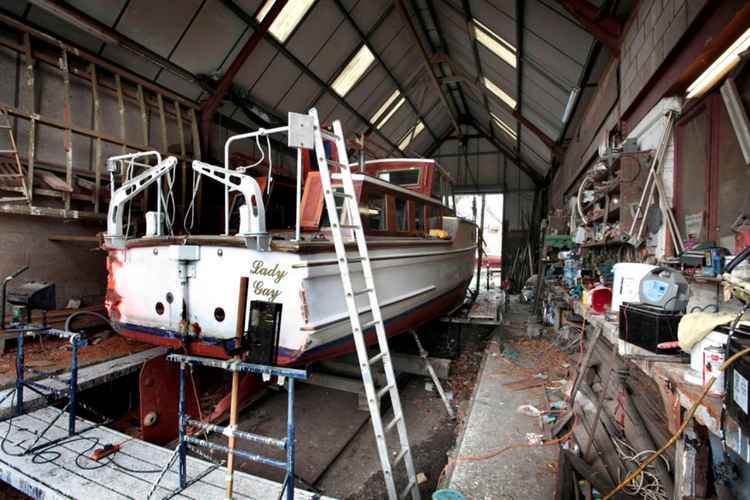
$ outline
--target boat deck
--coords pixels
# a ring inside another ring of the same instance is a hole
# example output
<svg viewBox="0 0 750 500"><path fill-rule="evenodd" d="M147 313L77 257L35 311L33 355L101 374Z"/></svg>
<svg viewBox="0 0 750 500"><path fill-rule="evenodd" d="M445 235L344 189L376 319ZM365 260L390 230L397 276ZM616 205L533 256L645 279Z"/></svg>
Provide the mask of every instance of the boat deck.
<svg viewBox="0 0 750 500"><path fill-rule="evenodd" d="M22 416L0 422L0 479L35 499L94 499L99 500L146 499L163 466L170 460L173 450L145 442L103 426L94 427L35 454L22 455L23 448L36 439L37 434L50 424L59 413L56 408L46 407ZM178 485L177 463L166 474L150 499L170 498L204 500L225 498L225 469L216 467L209 462L188 456L187 466L188 480L200 478L178 494L173 494ZM260 500L279 498L281 484L245 473L235 472L234 498ZM124 442L121 450L110 458L97 462L88 458L95 448ZM63 415L39 442L44 443L67 435L67 415ZM295 498L302 499L325 498L295 488ZM86 429L92 422L77 418L77 429Z"/></svg>

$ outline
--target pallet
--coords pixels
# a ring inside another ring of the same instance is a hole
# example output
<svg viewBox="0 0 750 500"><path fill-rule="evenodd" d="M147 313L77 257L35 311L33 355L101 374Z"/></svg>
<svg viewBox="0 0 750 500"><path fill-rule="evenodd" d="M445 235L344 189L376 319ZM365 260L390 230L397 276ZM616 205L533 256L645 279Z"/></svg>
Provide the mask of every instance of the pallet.
<svg viewBox="0 0 750 500"><path fill-rule="evenodd" d="M50 407L46 407L28 414L0 423L0 436L9 435L0 452L0 479L35 499L91 499L104 500L145 499L163 466L169 461L173 450L145 442L106 427L95 427L50 448L35 460L32 455L13 456L22 451L21 445L26 445L35 439L35 434L51 423L60 410ZM187 465L188 480L201 478L171 498L201 500L225 498L224 468L212 468L212 463L188 456ZM235 488L234 499L251 500L278 498L281 484L240 472L234 472ZM178 470L174 467L165 475L155 493L151 496L152 500L169 498L179 482ZM100 463L87 458L97 446L124 443L121 450L113 456L112 462L105 458ZM63 415L52 427L42 442L66 436L67 415ZM323 498L295 488L295 498L302 499ZM93 424L78 417L77 428L82 430ZM97 470L85 470L98 466Z"/></svg>

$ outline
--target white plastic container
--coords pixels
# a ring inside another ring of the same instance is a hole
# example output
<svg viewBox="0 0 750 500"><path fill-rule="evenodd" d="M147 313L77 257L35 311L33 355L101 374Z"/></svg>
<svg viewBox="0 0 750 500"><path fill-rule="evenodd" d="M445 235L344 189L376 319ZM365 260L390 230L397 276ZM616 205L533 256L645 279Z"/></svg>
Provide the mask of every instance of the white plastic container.
<svg viewBox="0 0 750 500"><path fill-rule="evenodd" d="M724 348L728 337L727 335L717 331L713 331L693 346L690 352L690 363L691 369L698 373L702 373L704 368L704 349L712 347L717 347Z"/></svg>
<svg viewBox="0 0 750 500"><path fill-rule="evenodd" d="M644 276L657 266L649 265L651 264L633 263L618 263L613 266L614 274L614 279L612 289L612 311L617 313L621 304L625 302L639 302L639 290L640 282Z"/></svg>

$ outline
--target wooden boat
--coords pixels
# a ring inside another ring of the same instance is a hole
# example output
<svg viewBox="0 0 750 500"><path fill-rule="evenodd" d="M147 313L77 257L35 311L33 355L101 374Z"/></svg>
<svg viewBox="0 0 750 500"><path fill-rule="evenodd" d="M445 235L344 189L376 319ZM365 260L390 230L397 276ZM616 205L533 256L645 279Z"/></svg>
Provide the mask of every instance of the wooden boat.
<svg viewBox="0 0 750 500"><path fill-rule="evenodd" d="M109 276L106 304L111 319L121 335L148 343L184 348L192 354L227 358L238 346L234 339L240 276L249 276L251 308L261 314L273 303L275 324L261 326L252 319L242 344L266 353L271 347L275 364L294 365L337 356L353 350L353 341L336 256L327 226L319 172L311 169L301 153L298 157L298 172L304 179L304 189L298 188L297 203L289 191L264 189L275 184L270 174L259 178L194 161L194 171L225 183L227 178L236 180L247 202L241 207L238 233L230 230L231 213L227 196L225 215L227 234L173 236L156 233L136 238L123 237L122 220L118 235L117 218L123 214L123 196L113 196L106 244ZM450 178L433 159L398 159L371 160L360 164L354 179L387 335L396 335L441 315L461 304L475 268L476 226L471 222L457 217L445 201L450 199ZM169 157L150 169L153 179L169 171ZM361 272L356 264L352 267L354 285L363 285ZM225 149L229 158L230 141L258 137L247 133L230 139ZM280 227L265 229L265 221L274 219ZM363 322L370 320L362 297ZM365 334L370 343L375 342L373 328Z"/></svg>

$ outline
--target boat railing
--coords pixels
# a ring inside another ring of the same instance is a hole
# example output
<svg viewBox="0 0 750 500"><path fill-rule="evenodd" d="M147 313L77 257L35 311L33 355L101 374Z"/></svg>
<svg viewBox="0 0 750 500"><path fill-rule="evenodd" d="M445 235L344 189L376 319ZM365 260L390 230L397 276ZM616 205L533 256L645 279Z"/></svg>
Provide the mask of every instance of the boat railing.
<svg viewBox="0 0 750 500"><path fill-rule="evenodd" d="M287 134L287 146L296 149L296 216L295 240L299 242L301 228L300 224L301 216L300 210L302 191L302 178L303 174L302 149L313 149L313 121L310 115L289 112L288 125L267 129L262 128L252 132L235 135L228 138L224 147L224 167L227 171L231 170L230 163L230 148L234 143L244 140L254 140L261 154L260 159L252 165L235 169L242 172L261 164L267 156L268 170L266 185L266 193L270 193L273 171L271 148L271 135ZM225 184L224 209L224 229L225 235L229 235L229 228L230 204L229 195L230 187ZM264 152L261 142L265 137L268 154Z"/></svg>

